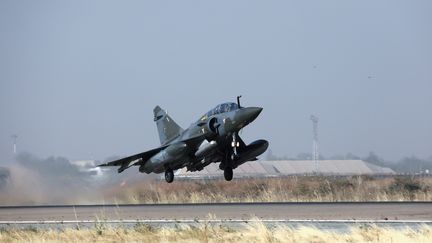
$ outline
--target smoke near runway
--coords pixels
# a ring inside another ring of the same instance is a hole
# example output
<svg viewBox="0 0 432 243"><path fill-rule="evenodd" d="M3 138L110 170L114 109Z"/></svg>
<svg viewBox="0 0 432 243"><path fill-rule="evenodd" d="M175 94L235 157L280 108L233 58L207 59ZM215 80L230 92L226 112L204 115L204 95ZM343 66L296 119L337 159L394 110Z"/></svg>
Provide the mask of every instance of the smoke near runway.
<svg viewBox="0 0 432 243"><path fill-rule="evenodd" d="M78 204L104 202L103 192L116 185L124 185L139 178L141 180L146 180L149 176L137 173L134 171L126 172L116 176L117 170L108 170L103 173L92 164L80 165L74 164L66 158L53 156L43 159L36 156L30 153L20 153L15 157L15 161L7 163L5 167L0 167L0 205L26 205L49 204Z"/></svg>

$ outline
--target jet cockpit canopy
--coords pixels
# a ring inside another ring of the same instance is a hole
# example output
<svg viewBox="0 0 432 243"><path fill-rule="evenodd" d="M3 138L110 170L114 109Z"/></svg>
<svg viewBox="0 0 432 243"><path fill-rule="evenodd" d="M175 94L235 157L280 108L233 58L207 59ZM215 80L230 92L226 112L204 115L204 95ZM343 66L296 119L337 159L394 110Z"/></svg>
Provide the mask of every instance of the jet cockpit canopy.
<svg viewBox="0 0 432 243"><path fill-rule="evenodd" d="M214 115L228 112L233 111L239 109L238 105L236 103L230 102L226 102L228 103L223 103L218 105L214 108L205 114L204 117L209 117Z"/></svg>

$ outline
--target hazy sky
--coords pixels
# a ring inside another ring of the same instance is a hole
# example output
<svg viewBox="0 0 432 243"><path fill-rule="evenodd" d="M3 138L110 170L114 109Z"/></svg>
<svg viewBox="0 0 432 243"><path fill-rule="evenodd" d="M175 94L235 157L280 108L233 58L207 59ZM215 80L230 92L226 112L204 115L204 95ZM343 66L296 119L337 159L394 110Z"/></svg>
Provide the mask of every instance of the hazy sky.
<svg viewBox="0 0 432 243"><path fill-rule="evenodd" d="M32 152L40 156L60 155L73 159L103 159L112 155L126 155L150 149L160 145L151 109L160 104L181 126L186 127L218 103L235 100L236 95L241 94L244 106L263 106L264 110L260 117L241 133L247 143L260 138L269 139L273 154L293 156L312 150L312 124L308 117L312 114L319 116L320 152L327 155L354 153L362 156L373 150L387 159L397 159L405 155L432 156L432 1L365 0L359 1L141 1L13 1L1 0L0 5L0 159L5 160L10 157L12 150L11 134L19 134L19 150Z"/></svg>

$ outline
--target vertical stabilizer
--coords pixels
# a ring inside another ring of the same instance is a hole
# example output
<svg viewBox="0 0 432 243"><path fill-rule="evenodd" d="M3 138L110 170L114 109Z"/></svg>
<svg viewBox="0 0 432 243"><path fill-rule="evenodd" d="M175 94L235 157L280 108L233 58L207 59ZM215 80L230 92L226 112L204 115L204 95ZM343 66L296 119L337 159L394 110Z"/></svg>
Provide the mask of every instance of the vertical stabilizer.
<svg viewBox="0 0 432 243"><path fill-rule="evenodd" d="M156 123L158 131L161 144L163 145L170 141L181 134L183 130L167 113L158 106L157 105L154 109L154 120Z"/></svg>

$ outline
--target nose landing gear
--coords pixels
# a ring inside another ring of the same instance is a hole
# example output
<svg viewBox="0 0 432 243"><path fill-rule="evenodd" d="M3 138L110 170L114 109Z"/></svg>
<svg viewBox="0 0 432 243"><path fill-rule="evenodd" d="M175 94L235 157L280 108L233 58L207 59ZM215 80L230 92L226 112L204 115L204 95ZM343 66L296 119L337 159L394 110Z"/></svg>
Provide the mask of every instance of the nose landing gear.
<svg viewBox="0 0 432 243"><path fill-rule="evenodd" d="M240 145L241 144L237 141L237 137L238 135L236 132L232 134L232 139L231 146L233 150L233 153L231 155L231 161L233 161L238 158L238 154L237 149Z"/></svg>

